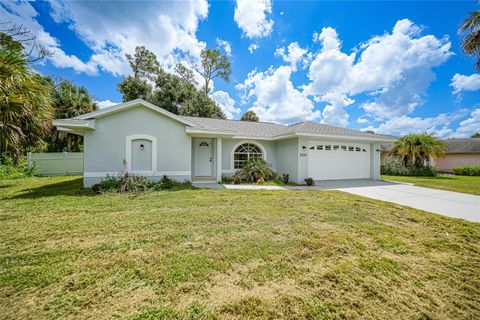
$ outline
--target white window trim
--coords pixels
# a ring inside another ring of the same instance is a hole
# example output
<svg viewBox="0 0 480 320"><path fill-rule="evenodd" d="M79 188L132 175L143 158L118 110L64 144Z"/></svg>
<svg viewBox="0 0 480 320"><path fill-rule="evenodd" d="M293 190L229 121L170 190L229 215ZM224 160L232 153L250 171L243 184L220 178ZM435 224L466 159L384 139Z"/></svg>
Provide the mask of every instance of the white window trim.
<svg viewBox="0 0 480 320"><path fill-rule="evenodd" d="M241 140L241 141L234 145L234 146L232 149L230 158L231 160L230 170L231 170L234 172L239 169L235 169L234 166L234 158L235 150L241 145L247 143L253 144L257 146L262 150L263 156L263 160L266 161L267 161L267 154L266 150L262 144L255 140Z"/></svg>
<svg viewBox="0 0 480 320"><path fill-rule="evenodd" d="M153 136L140 134L132 135L126 137L126 153L125 157L127 166L127 172L138 173L142 173L142 175L155 175L156 171L157 163L157 138ZM151 171L146 171L136 172L132 171L132 155L131 151L132 141L137 139L149 140L152 144L152 166Z"/></svg>

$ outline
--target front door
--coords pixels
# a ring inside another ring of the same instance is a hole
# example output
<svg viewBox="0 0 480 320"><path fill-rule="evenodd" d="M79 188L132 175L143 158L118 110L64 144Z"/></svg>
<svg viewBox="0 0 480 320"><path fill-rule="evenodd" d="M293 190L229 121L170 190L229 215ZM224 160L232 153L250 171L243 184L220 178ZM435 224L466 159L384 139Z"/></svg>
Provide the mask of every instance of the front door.
<svg viewBox="0 0 480 320"><path fill-rule="evenodd" d="M195 139L194 155L195 157L195 176L200 177L204 176L207 177L213 176L213 143L212 139L203 138L201 139Z"/></svg>

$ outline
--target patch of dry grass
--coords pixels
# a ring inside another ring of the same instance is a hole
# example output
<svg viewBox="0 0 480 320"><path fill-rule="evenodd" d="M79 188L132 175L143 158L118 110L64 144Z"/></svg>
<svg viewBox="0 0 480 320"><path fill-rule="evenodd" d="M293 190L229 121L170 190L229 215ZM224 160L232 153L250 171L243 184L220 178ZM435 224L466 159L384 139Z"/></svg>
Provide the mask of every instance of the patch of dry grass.
<svg viewBox="0 0 480 320"><path fill-rule="evenodd" d="M81 180L77 178L31 178L0 183L0 313L4 319L47 318L77 319L84 318L178 319L255 318L321 319L325 318L470 319L480 318L480 228L478 224L448 218L412 209L333 191L298 191L188 190L172 192L161 191L135 195L92 195L80 190Z"/></svg>

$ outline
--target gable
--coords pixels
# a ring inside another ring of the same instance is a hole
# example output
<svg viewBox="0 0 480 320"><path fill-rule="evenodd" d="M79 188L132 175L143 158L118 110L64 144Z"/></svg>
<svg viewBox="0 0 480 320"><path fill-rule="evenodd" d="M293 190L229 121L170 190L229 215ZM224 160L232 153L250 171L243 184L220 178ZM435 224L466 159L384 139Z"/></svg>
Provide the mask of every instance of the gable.
<svg viewBox="0 0 480 320"><path fill-rule="evenodd" d="M162 115L176 121L184 124L188 126L197 126L196 124L180 116L174 114L166 110L140 99L130 101L116 105L92 112L85 114L72 118L78 120L93 119L97 119L107 117L117 113L125 112L131 109L140 107L149 109L157 114Z"/></svg>
<svg viewBox="0 0 480 320"><path fill-rule="evenodd" d="M112 134L122 134L126 131L137 132L144 132L151 129L159 130L163 135L170 135L180 133L183 135L185 134L185 124L181 123L175 119L154 111L141 105L136 106L131 108L125 109L120 112L111 113L106 116L95 119L96 125L95 131L100 132L105 131Z"/></svg>

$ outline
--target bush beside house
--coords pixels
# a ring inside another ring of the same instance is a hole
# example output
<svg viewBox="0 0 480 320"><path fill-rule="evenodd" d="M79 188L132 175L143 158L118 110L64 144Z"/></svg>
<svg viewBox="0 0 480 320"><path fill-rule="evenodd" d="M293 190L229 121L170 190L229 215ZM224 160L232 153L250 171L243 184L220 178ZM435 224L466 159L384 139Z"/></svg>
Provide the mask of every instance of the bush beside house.
<svg viewBox="0 0 480 320"><path fill-rule="evenodd" d="M130 192L134 193L147 191L170 190L193 189L191 182L187 181L182 183L172 179L167 176L163 176L161 180L157 181L149 181L147 177L126 173L122 173L117 176L112 176L108 177L99 183L94 185L91 187L92 191L99 194L104 193L111 192L126 193Z"/></svg>
<svg viewBox="0 0 480 320"><path fill-rule="evenodd" d="M455 167L454 166L453 171L456 175L469 176L480 176L480 166L465 166L461 167Z"/></svg>

